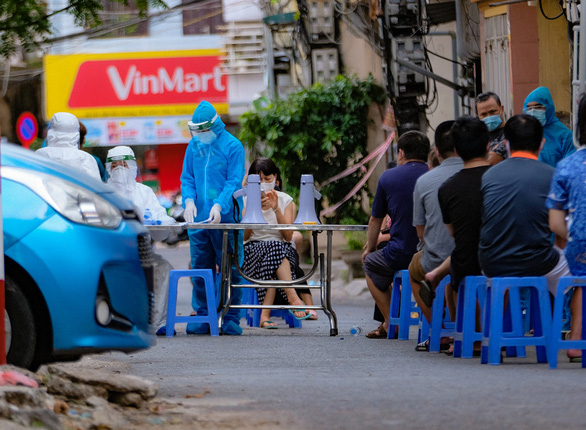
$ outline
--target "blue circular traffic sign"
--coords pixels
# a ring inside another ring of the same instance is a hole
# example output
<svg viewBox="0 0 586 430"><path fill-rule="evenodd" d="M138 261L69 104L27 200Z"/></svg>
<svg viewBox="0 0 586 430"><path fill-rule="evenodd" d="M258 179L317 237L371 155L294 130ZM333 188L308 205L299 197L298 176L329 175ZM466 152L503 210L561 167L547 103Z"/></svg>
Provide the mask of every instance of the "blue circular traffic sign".
<svg viewBox="0 0 586 430"><path fill-rule="evenodd" d="M28 148L32 142L34 142L37 137L38 131L38 124L35 116L30 112L23 112L17 119L16 127L17 137L24 147Z"/></svg>

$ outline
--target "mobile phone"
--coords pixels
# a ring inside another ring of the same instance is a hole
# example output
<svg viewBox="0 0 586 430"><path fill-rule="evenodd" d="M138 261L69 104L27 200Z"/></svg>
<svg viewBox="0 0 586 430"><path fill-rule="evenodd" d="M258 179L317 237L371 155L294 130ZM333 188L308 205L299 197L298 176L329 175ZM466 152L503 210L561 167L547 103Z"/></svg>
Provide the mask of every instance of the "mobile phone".
<svg viewBox="0 0 586 430"><path fill-rule="evenodd" d="M266 192L263 190L261 190L261 199L265 197L266 196Z"/></svg>

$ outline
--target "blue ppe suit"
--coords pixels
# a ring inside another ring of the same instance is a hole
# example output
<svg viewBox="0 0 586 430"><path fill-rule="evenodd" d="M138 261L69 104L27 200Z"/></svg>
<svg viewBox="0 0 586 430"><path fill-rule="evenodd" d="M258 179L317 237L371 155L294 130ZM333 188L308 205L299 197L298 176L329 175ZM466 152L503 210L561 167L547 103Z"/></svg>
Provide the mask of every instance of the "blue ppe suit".
<svg viewBox="0 0 586 430"><path fill-rule="evenodd" d="M559 161L577 150L573 143L573 136L572 131L565 126L555 115L555 106L549 89L545 87L538 87L527 96L524 102L523 111L525 112L528 103L533 102L539 103L546 107L546 122L543 128L543 136L545 139L545 144L539 155L539 160L555 168Z"/></svg>
<svg viewBox="0 0 586 430"><path fill-rule="evenodd" d="M206 220L213 205L218 203L221 207L221 223L232 223L240 221L240 209L234 205L232 194L241 188L244 175L244 149L240 141L224 129L226 127L218 115L211 128L212 132L216 134L216 139L208 144L201 143L197 137L192 138L186 150L181 177L181 189L183 200L193 199L197 210L195 222ZM216 265L221 269L222 245L222 230L189 229L188 233L191 253L191 267L195 269L210 269L216 274ZM193 279L192 306L198 315L208 315L204 286L202 279ZM239 326L240 318L240 310L230 310L225 316L222 327L222 333L237 335L243 331ZM214 108L208 101L202 101L195 110L192 120L195 124L211 120L217 114ZM209 333L208 325L191 323L187 328L187 333L198 334ZM235 289L231 302L233 304L240 304L242 299L242 289ZM244 255L241 231L238 243L239 264L242 264ZM232 282L242 284L243 279L233 266L232 271ZM229 252L233 253L234 232L229 232ZM219 284L216 281L216 298L220 301Z"/></svg>

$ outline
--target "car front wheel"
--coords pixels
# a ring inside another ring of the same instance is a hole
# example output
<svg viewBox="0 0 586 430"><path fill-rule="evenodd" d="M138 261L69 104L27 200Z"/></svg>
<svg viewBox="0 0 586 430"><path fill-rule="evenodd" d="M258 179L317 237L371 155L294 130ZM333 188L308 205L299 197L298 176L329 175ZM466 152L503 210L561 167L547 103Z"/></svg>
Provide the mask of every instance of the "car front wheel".
<svg viewBox="0 0 586 430"><path fill-rule="evenodd" d="M35 356L37 344L37 331L35 326L34 313L29 301L16 281L7 275L5 286L5 314L6 344L7 362L16 366L33 370L35 360Z"/></svg>

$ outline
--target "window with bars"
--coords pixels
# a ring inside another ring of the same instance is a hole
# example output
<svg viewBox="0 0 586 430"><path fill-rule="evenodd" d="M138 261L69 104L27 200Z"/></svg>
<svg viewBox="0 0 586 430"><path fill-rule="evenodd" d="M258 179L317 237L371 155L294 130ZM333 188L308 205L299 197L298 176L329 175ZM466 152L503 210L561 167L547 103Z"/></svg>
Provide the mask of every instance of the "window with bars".
<svg viewBox="0 0 586 430"><path fill-rule="evenodd" d="M183 35L215 34L220 32L220 27L224 25L222 14L222 0L210 0L202 2L195 3L187 7L183 10ZM182 4L191 3L191 0L182 0Z"/></svg>
<svg viewBox="0 0 586 430"><path fill-rule="evenodd" d="M128 7L120 3L107 0L101 0L103 9L99 14L104 27L112 29L99 37L108 38L128 37L139 36L146 36L149 32L149 28L148 21L143 21L139 22L139 11L136 4L136 0L128 0Z"/></svg>

